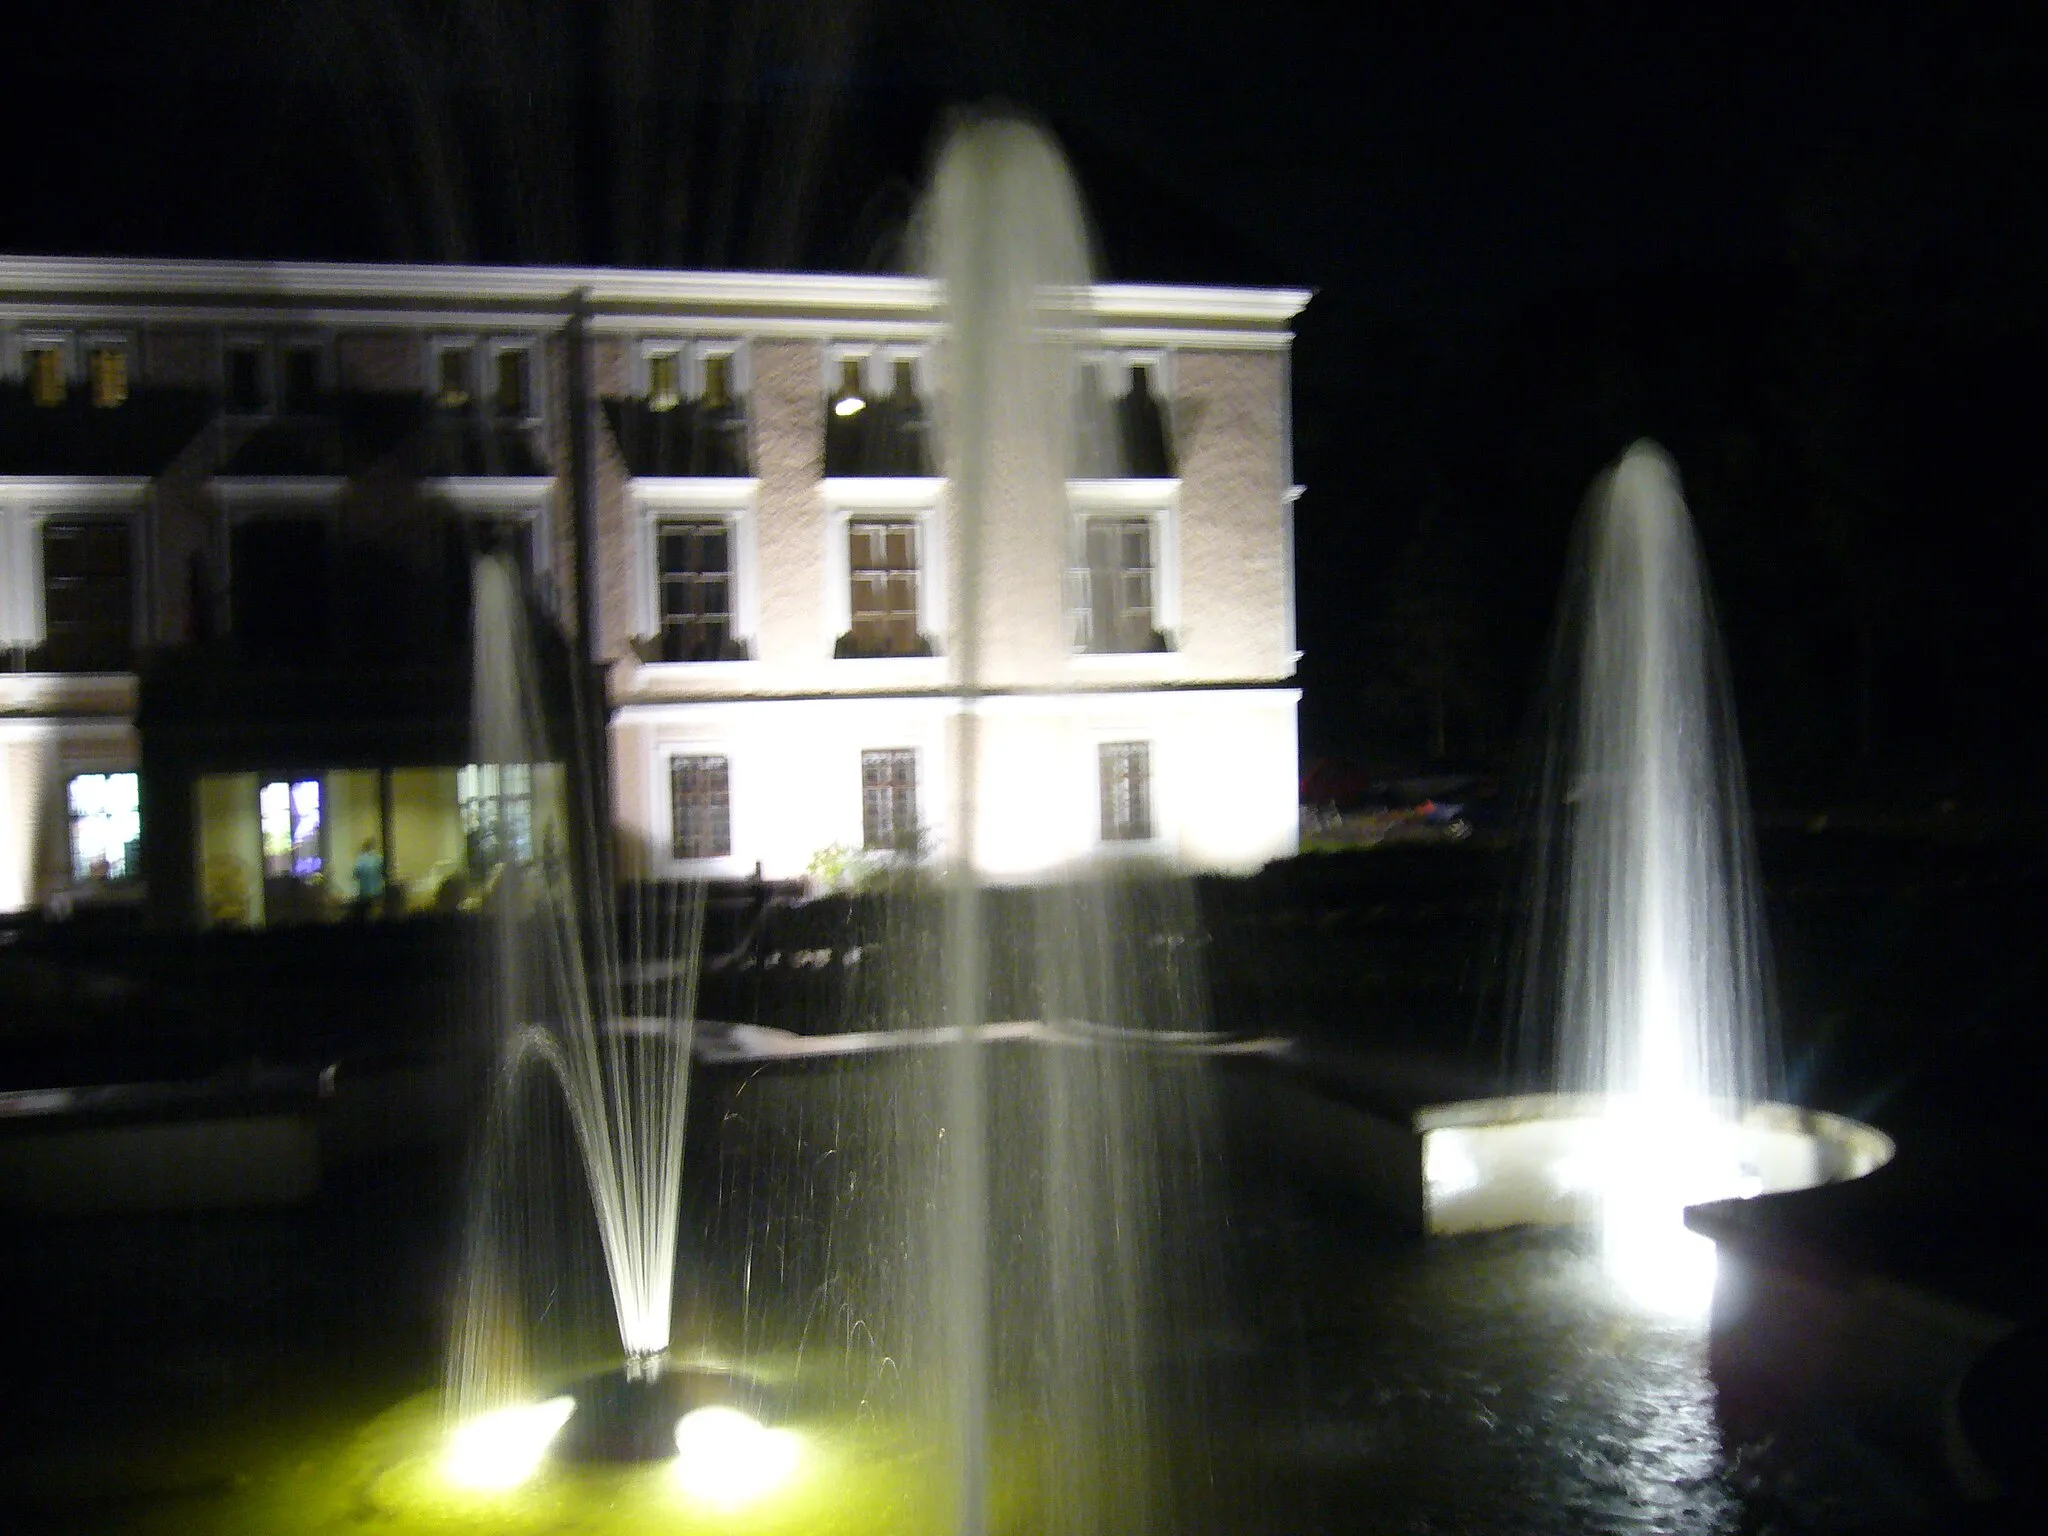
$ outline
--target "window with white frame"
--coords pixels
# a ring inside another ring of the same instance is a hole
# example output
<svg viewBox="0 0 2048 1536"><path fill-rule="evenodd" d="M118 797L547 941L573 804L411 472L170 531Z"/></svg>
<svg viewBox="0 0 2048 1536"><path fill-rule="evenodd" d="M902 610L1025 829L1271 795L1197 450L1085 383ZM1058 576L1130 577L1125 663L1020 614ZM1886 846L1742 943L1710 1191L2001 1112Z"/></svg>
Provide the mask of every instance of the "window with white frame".
<svg viewBox="0 0 2048 1536"><path fill-rule="evenodd" d="M1078 563L1074 571L1073 642L1076 650L1094 654L1154 652L1169 649L1159 625L1157 607L1157 535L1152 516L1097 513L1077 519Z"/></svg>
<svg viewBox="0 0 2048 1536"><path fill-rule="evenodd" d="M671 828L671 855L678 861L725 857L732 853L730 764L726 756L717 754L674 755L670 760Z"/></svg>
<svg viewBox="0 0 2048 1536"><path fill-rule="evenodd" d="M126 880L138 877L141 831L138 774L127 772L73 774L67 786L72 879L79 883Z"/></svg>
<svg viewBox="0 0 2048 1536"><path fill-rule="evenodd" d="M1098 746L1098 768L1101 840L1105 842L1149 841L1154 835L1152 802L1150 745L1144 742L1108 742Z"/></svg>
<svg viewBox="0 0 2048 1536"><path fill-rule="evenodd" d="M928 655L931 649L920 628L921 526L916 518L873 515L851 517L847 526L850 626L840 645L841 655L867 657Z"/></svg>
<svg viewBox="0 0 2048 1536"><path fill-rule="evenodd" d="M864 750L861 755L862 789L863 845L866 850L899 853L916 853L919 840L916 779L916 752L911 749Z"/></svg>
<svg viewBox="0 0 2048 1536"><path fill-rule="evenodd" d="M733 593L733 539L731 525L722 519L695 515L660 517L654 525L660 660L667 662L694 662L741 659L734 632Z"/></svg>
<svg viewBox="0 0 2048 1536"><path fill-rule="evenodd" d="M40 530L43 624L42 645L29 657L32 670L79 673L127 671L133 660L133 527L130 517L121 516L51 517L42 521Z"/></svg>
<svg viewBox="0 0 2048 1536"><path fill-rule="evenodd" d="M1072 512L1067 600L1071 646L1076 653L1092 655L1123 655L1172 652L1178 623L1176 488L1148 480L1070 481L1068 491Z"/></svg>

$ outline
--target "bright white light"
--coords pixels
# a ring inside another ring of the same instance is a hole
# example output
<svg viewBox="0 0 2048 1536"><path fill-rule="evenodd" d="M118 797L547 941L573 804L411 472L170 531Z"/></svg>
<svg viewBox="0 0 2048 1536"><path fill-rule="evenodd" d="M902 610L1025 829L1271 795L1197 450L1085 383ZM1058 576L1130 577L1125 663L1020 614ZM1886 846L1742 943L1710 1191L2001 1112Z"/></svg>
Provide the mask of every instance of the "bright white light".
<svg viewBox="0 0 2048 1536"><path fill-rule="evenodd" d="M1737 1195L1744 1189L1744 1176L1728 1139L1728 1127L1697 1105L1626 1101L1612 1108L1606 1126L1606 1176L1601 1182L1601 1235L1604 1267L1622 1292L1644 1309L1682 1318L1704 1319L1711 1307L1718 1258L1713 1241L1686 1228L1682 1215L1687 1206Z"/></svg>
<svg viewBox="0 0 2048 1536"><path fill-rule="evenodd" d="M799 1438L792 1430L767 1428L744 1412L724 1405L694 1409L678 1422L675 1435L678 1451L676 1474L683 1487L695 1497L722 1508L736 1508L775 1490L794 1473L799 1453Z"/></svg>
<svg viewBox="0 0 2048 1536"><path fill-rule="evenodd" d="M1640 1308L1680 1319L1703 1319L1710 1313L1717 1271L1717 1251L1713 1241L1685 1227L1683 1220L1684 1202L1673 1198L1632 1200L1610 1191L1603 1214L1602 1241L1604 1267L1616 1286Z"/></svg>
<svg viewBox="0 0 2048 1536"><path fill-rule="evenodd" d="M500 1490L517 1486L534 1474L552 1442L575 1410L574 1399L563 1395L540 1403L520 1404L484 1413L462 1424L452 1433L443 1463L443 1474L453 1483L473 1489Z"/></svg>
<svg viewBox="0 0 2048 1536"><path fill-rule="evenodd" d="M1424 1174L1432 1201L1439 1201L1466 1193L1477 1187L1480 1181L1479 1169L1462 1140L1447 1130L1435 1130L1425 1134Z"/></svg>
<svg viewBox="0 0 2048 1536"><path fill-rule="evenodd" d="M843 418L854 416L864 409L866 401L858 395L842 396L834 403L834 413Z"/></svg>

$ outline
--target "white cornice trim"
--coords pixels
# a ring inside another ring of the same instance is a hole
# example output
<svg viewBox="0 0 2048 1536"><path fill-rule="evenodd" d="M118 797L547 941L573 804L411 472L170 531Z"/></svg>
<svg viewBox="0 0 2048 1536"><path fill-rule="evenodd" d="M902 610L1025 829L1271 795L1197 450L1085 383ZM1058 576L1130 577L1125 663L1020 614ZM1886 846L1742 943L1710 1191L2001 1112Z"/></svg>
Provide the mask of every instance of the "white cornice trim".
<svg viewBox="0 0 2048 1536"><path fill-rule="evenodd" d="M648 509L726 509L751 505L759 491L760 481L754 477L688 477L643 476L630 479L629 484L633 498Z"/></svg>
<svg viewBox="0 0 2048 1536"><path fill-rule="evenodd" d="M146 498L152 482L148 477L120 476L0 476L0 499L8 502L27 501L43 506L138 504Z"/></svg>
<svg viewBox="0 0 2048 1536"><path fill-rule="evenodd" d="M461 505L495 505L503 503L531 503L538 499L546 499L556 484L554 476L468 476L424 478L416 483L426 496L442 499Z"/></svg>
<svg viewBox="0 0 2048 1536"><path fill-rule="evenodd" d="M1182 482L1177 478L1122 478L1080 479L1068 479L1066 486L1070 503L1078 508L1155 507L1171 504L1178 496Z"/></svg>
<svg viewBox="0 0 2048 1536"><path fill-rule="evenodd" d="M931 320L942 297L936 284L923 278L819 273L758 273L563 267L509 267L0 256L0 292L19 303L40 297L95 296L133 292L137 297L308 305L321 301L536 307L564 315L574 294L587 291L592 307L708 309L770 315L785 312ZM1312 297L1309 289L1098 283L1092 293L1096 321L1106 325L1285 327Z"/></svg>
<svg viewBox="0 0 2048 1536"><path fill-rule="evenodd" d="M826 477L818 482L824 501L831 507L854 510L909 510L935 507L945 492L947 483L943 477L856 477Z"/></svg>

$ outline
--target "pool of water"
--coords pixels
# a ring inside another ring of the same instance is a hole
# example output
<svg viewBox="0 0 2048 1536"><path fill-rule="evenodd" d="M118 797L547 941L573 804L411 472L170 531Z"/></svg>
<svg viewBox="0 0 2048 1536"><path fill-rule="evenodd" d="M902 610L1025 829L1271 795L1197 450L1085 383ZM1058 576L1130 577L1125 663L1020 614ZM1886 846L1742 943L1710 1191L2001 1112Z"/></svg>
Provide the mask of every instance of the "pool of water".
<svg viewBox="0 0 2048 1536"><path fill-rule="evenodd" d="M441 1429L433 1396L453 1246L454 1170L418 1163L384 1169L295 1212L12 1224L0 1237L9 1391L0 1414L0 1530L192 1533L735 1530L901 1532L936 1528L942 1499L918 1429L887 1417L829 1418L806 1426L811 1452L800 1491L745 1518L692 1504L660 1467L556 1469L511 1496L450 1491L433 1473ZM1309 1198L1272 1169L1238 1167L1215 1224L1232 1303L1175 1343L1195 1388L1165 1403L1184 1485L1174 1529L1226 1532L1779 1532L1890 1529L1938 1520L1920 1492L1846 1432L1728 1454L1721 1442L1698 1329L1643 1316L1610 1292L1588 1243L1571 1233L1529 1231L1424 1242L1377 1229L1340 1202ZM998 1424L998 1518L1009 1531L1044 1530L1042 1447L1028 1424Z"/></svg>

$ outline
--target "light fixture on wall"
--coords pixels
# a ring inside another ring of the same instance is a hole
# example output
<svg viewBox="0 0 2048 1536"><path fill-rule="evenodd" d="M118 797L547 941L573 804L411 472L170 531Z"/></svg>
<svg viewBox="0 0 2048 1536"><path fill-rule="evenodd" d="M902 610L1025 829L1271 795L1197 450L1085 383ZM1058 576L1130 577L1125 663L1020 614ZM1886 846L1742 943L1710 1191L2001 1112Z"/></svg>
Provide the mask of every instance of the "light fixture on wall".
<svg viewBox="0 0 2048 1536"><path fill-rule="evenodd" d="M841 418L849 418L861 412L866 406L861 379L861 361L857 358L846 358L841 360L841 378L840 387L833 404L834 413Z"/></svg>

